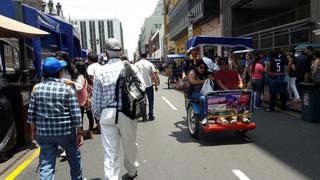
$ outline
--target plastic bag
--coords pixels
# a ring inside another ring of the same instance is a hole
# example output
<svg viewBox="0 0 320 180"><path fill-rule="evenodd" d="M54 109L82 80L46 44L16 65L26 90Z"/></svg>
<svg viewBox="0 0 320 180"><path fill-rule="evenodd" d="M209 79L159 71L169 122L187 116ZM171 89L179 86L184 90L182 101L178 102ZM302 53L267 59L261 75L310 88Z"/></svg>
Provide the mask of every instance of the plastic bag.
<svg viewBox="0 0 320 180"><path fill-rule="evenodd" d="M212 81L208 79L204 82L204 83L200 92L201 94L206 95L214 91L214 85Z"/></svg>

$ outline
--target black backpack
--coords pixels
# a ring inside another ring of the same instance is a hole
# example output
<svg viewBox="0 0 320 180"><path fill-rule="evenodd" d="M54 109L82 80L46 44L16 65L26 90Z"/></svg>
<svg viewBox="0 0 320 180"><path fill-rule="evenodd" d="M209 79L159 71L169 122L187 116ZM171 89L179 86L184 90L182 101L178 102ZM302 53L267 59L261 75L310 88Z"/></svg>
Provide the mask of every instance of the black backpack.
<svg viewBox="0 0 320 180"><path fill-rule="evenodd" d="M140 80L136 74L131 67L130 63L127 61L123 61L124 66L124 70L120 73L119 77L116 83L115 96L117 104L116 106L117 110L116 115L116 119L115 123L117 124L118 120L118 112L120 111L128 117L133 120L142 117L146 116L146 100L145 96L144 85ZM122 110L119 110L119 93L121 93Z"/></svg>

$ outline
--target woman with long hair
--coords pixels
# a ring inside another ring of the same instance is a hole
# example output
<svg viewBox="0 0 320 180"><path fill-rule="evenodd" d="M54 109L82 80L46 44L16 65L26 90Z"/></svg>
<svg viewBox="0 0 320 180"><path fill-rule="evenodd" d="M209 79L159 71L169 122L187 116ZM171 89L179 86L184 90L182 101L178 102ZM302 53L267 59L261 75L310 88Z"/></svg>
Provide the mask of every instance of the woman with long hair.
<svg viewBox="0 0 320 180"><path fill-rule="evenodd" d="M204 83L206 79L210 78L210 76L208 72L208 67L206 63L202 60L201 60L197 62L195 66L190 72L188 76L188 78L192 86L191 94L191 98L200 100L201 105L201 116L203 119L202 123L206 123L207 122L206 115L206 107L207 105L205 100L205 96L202 94L200 92Z"/></svg>
<svg viewBox="0 0 320 180"><path fill-rule="evenodd" d="M262 108L262 102L261 95L263 91L263 83L264 85L263 79L265 71L265 69L261 63L261 59L258 55L254 60L252 65L251 65L249 70L249 74L251 77L252 82L252 86L254 93L254 106L257 110L258 109Z"/></svg>
<svg viewBox="0 0 320 180"><path fill-rule="evenodd" d="M83 115L85 110L89 121L89 129L86 134L85 137L86 138L92 139L93 138L93 134L94 118L91 108L90 98L92 95L92 87L93 83L87 72L87 68L86 64L82 61L76 61L75 63L75 67L79 74L75 81L78 85L78 87L76 87L78 96L78 98L81 110L82 118L83 120Z"/></svg>

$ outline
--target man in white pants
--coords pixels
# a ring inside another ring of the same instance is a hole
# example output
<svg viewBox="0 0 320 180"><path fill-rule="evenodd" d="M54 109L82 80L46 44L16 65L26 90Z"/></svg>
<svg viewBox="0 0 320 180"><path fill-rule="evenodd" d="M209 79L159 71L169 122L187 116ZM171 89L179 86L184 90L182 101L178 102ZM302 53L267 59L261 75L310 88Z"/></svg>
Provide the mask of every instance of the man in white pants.
<svg viewBox="0 0 320 180"><path fill-rule="evenodd" d="M134 179L137 175L137 170L138 164L136 160L137 158L137 149L136 140L137 124L137 120L132 120L126 116L121 112L119 112L118 122L116 125L116 105L115 94L116 82L120 73L124 68L124 66L120 59L122 52L121 46L118 40L114 39L108 39L106 43L106 54L108 58L108 63L100 68L100 72L96 74L93 93L93 111L95 115L100 121L102 138L102 142L104 150L104 162L105 180L116 180L120 179L120 138L122 138L122 142L124 153L124 166L128 173L129 179ZM119 97L119 107L122 108L121 100ZM133 70L137 73L137 69L132 66ZM141 75L137 74L140 79L142 79Z"/></svg>

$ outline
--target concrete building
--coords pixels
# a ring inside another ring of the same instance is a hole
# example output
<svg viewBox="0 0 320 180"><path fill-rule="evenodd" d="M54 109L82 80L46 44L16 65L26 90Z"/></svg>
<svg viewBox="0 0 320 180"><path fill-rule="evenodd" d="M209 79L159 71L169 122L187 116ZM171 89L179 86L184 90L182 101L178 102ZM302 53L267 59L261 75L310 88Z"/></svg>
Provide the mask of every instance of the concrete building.
<svg viewBox="0 0 320 180"><path fill-rule="evenodd" d="M141 33L139 38L139 42L138 49L139 47L139 52L143 51L148 53L152 53L149 48L149 42L152 37L161 27L163 23L163 17L162 13L163 5L163 1L161 0L159 0L157 5L152 15L146 18L144 22L143 26L141 29Z"/></svg>
<svg viewBox="0 0 320 180"><path fill-rule="evenodd" d="M115 38L119 40L122 44L123 49L124 48L123 39L123 31L121 23L118 19L79 19L75 20L72 20L73 24L78 28L80 35L81 45L83 49L88 49L98 53L99 54L103 54L104 52L104 47L105 41L109 38Z"/></svg>
<svg viewBox="0 0 320 180"><path fill-rule="evenodd" d="M228 36L241 36L252 37L254 41L254 49L264 50L268 52L281 47L285 52L299 44L304 43L310 43L319 42L319 37L316 37L313 31L319 28L318 22L320 22L320 14L319 10L320 4L320 0L223 0L222 8L223 16L223 35Z"/></svg>
<svg viewBox="0 0 320 180"><path fill-rule="evenodd" d="M172 1L167 4L168 20L168 37L170 41L174 41L174 43L168 43L167 45L169 53L186 53L185 42L192 37L198 35L202 35L221 36L221 31L220 8L220 0L180 0L176 2ZM218 50L211 47L211 49L206 49L204 50L210 52L214 54L217 53Z"/></svg>

